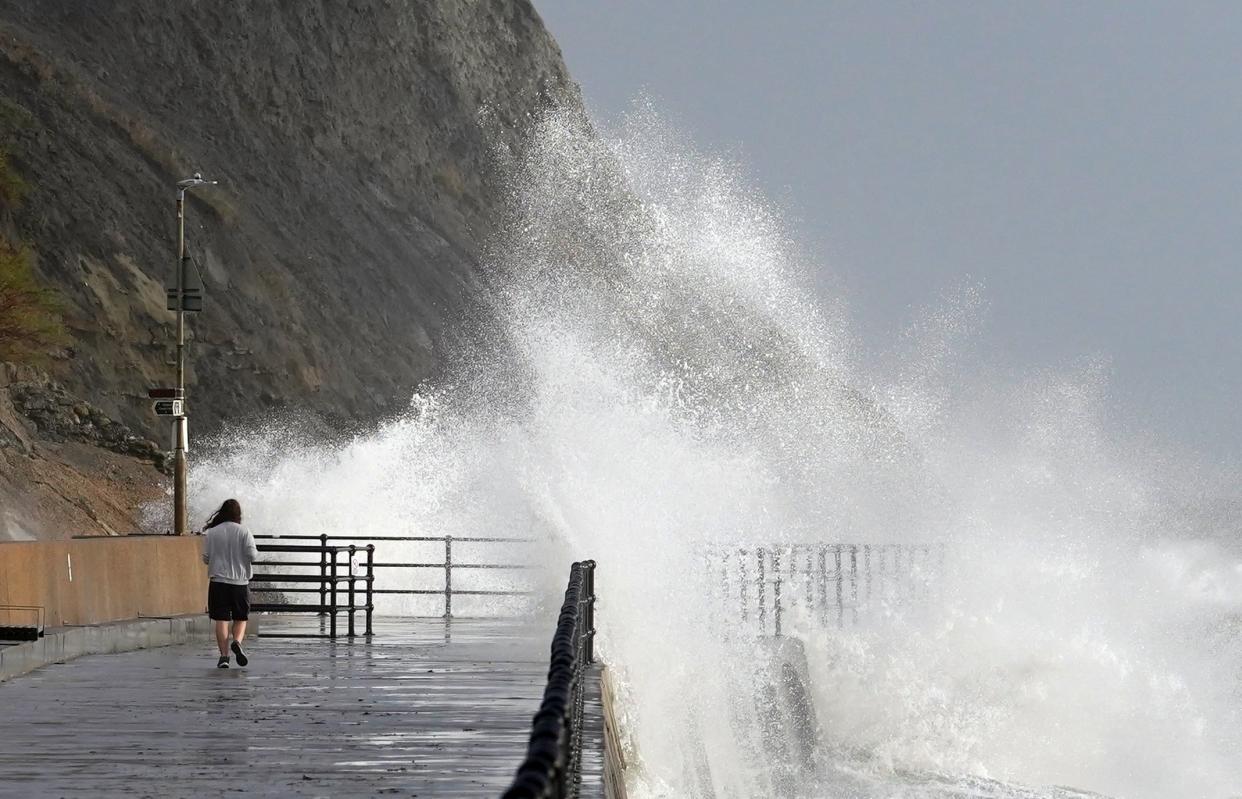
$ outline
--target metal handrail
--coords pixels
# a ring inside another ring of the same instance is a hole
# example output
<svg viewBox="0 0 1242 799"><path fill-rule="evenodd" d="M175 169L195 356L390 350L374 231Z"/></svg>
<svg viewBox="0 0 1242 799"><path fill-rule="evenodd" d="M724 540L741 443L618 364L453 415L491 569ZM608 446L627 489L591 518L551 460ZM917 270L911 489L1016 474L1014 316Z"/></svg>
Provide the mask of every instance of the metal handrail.
<svg viewBox="0 0 1242 799"><path fill-rule="evenodd" d="M46 625L46 607L39 605L29 605L5 604L0 606L0 613L8 614L14 611L33 613L34 625L0 624L0 640L7 641L31 641L43 637Z"/></svg>
<svg viewBox="0 0 1242 799"><path fill-rule="evenodd" d="M374 589L373 594L419 596L442 595L444 600L444 618L453 619L453 597L458 596L529 596L531 591L502 589L484 590L455 588L453 582L453 570L524 570L536 568L534 563L502 563L498 564L453 562L453 543L509 543L534 544L536 539L519 537L489 536L394 536L372 535L328 535L292 534L288 535L256 535L255 539L287 541L320 541L322 546L311 546L307 551L323 552L329 541L359 541L440 542L445 545L444 560L440 562L373 561L368 567L374 569L429 569L443 571L443 589ZM269 551L299 552L298 544L274 544ZM328 565L325 557L321 556L320 567L322 573L326 573ZM327 601L321 591L321 604ZM299 565L314 565L300 560ZM273 547L287 547L278 550Z"/></svg>
<svg viewBox="0 0 1242 799"><path fill-rule="evenodd" d="M253 565L292 567L317 567L316 574L292 574L264 573L253 575L252 579L266 585L251 589L256 593L305 594L319 593L319 603L312 605L297 603L256 603L251 606L256 612L313 613L329 618L329 630L326 637L337 638L337 614L342 611L347 612L347 636L355 638L355 614L361 609L365 614L365 636L373 636L374 592L374 544L361 548L356 545L328 545L328 536L300 536L303 540L319 539L319 545L266 543L280 536L258 535L255 539L263 539L263 543L256 542L259 552L317 552L320 556L318 562L269 560L255 561ZM355 555L366 552L365 574L356 573ZM365 582L365 605L357 605L357 582ZM260 633L264 636L325 637L320 634ZM279 585L289 583L319 583L317 588L299 588ZM340 553L348 554L345 574L338 570ZM349 602L343 606L339 601L338 590L342 583Z"/></svg>
<svg viewBox="0 0 1242 799"><path fill-rule="evenodd" d="M581 785L582 743L586 684L593 658L595 592L594 587L595 561L583 561L572 564L567 590L551 646L550 669L541 707L534 717L526 757L502 799L577 799Z"/></svg>
<svg viewBox="0 0 1242 799"><path fill-rule="evenodd" d="M483 537L463 536L388 536L366 535L328 535L327 539L338 540L371 541L420 541L425 542L442 541L449 537L460 542L508 542L533 543L535 539L520 537ZM292 535L272 535L267 534L254 536L255 538L270 539L299 540L320 540L325 536L319 535L298 534Z"/></svg>
<svg viewBox="0 0 1242 799"><path fill-rule="evenodd" d="M826 625L832 622L841 627L848 620L857 624L860 608L887 591L900 600L924 598L932 588L925 578L921 584L915 577L930 578L944 573L946 549L944 543L893 544L795 543L766 546L721 544L708 549L707 572L717 572L723 589L738 600L741 620L747 622L754 611L760 634L768 633L768 616L772 617L772 634L782 636L782 616L798 603L811 612L811 617Z"/></svg>

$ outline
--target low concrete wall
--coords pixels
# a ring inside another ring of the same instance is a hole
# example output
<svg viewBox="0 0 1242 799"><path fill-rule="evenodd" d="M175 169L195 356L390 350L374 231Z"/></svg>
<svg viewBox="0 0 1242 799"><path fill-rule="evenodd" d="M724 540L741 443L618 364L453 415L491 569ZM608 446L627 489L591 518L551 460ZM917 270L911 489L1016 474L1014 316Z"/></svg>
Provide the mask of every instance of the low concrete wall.
<svg viewBox="0 0 1242 799"><path fill-rule="evenodd" d="M160 619L140 619L93 626L75 627L52 631L36 641L0 647L0 682L24 674L51 663L61 663L86 655L115 653L184 643L193 639L213 640L212 624L206 615L197 615Z"/></svg>
<svg viewBox="0 0 1242 799"><path fill-rule="evenodd" d="M202 537L131 536L89 538L64 541L26 542L0 542L0 606L38 606L44 609L48 629L71 625L88 625L144 617L166 617L205 612L208 580L205 566L201 563ZM30 624L31 614L20 611L6 611L0 607L0 624Z"/></svg>
<svg viewBox="0 0 1242 799"><path fill-rule="evenodd" d="M604 667L600 674L602 702L604 722L604 755L603 778L605 799L628 799L627 774L628 766L620 734L616 706L615 690L610 669Z"/></svg>

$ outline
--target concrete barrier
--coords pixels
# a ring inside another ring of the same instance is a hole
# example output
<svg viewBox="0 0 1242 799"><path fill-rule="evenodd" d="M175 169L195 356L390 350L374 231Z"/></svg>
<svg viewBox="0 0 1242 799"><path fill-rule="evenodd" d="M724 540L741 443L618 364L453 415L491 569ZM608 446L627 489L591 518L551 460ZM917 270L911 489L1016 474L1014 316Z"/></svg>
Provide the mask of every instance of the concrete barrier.
<svg viewBox="0 0 1242 799"><path fill-rule="evenodd" d="M139 619L92 626L72 627L51 631L37 640L15 645L0 647L0 682L25 674L48 664L61 663L87 655L115 653L185 643L196 638L205 642L205 651L209 651L206 642L213 640L212 624L206 615L196 615L158 619Z"/></svg>
<svg viewBox="0 0 1242 799"><path fill-rule="evenodd" d="M602 703L604 722L604 757L603 778L605 799L628 799L628 765L621 737L616 706L616 692L611 671L605 666L600 673Z"/></svg>
<svg viewBox="0 0 1242 799"><path fill-rule="evenodd" d="M81 625L96 625L120 620L205 613L208 580L205 566L201 563L202 537L126 536L35 542L0 542L0 624L29 625L32 612L25 610L5 610L5 606L37 607L43 610L47 628Z"/></svg>

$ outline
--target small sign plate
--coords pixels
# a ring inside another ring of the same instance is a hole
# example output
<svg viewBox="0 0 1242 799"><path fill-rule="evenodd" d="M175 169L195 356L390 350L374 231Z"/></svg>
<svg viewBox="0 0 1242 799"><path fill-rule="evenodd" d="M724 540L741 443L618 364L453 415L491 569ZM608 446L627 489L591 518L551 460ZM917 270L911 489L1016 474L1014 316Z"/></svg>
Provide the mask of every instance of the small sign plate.
<svg viewBox="0 0 1242 799"><path fill-rule="evenodd" d="M163 416L170 416L179 417L184 415L183 408L183 400L177 399L169 399L165 400L159 400L153 403L153 408L156 415Z"/></svg>
<svg viewBox="0 0 1242 799"><path fill-rule="evenodd" d="M189 288L182 289L180 304L180 310L187 312L201 312L203 308L203 296L201 290ZM166 289L167 310L172 311L178 310L178 294L176 289Z"/></svg>

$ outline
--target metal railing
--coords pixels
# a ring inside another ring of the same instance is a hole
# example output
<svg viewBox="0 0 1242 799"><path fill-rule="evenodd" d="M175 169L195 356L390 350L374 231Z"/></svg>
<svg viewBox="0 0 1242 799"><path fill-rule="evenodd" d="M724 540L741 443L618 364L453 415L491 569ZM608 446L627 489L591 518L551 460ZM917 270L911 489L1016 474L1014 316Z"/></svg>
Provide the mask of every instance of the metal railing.
<svg viewBox="0 0 1242 799"><path fill-rule="evenodd" d="M781 636L783 615L796 607L808 610L810 617L825 625L858 622L860 610L878 601L897 603L927 598L944 569L945 546L941 544L792 544L766 547L724 546L715 548L707 555L707 568L718 573L727 602L737 602L742 622L749 623L753 613L761 634L767 634L770 616L774 635Z"/></svg>
<svg viewBox="0 0 1242 799"><path fill-rule="evenodd" d="M272 602L252 603L251 609L256 612L293 613L314 613L329 620L327 633L259 633L265 637L327 637L335 639L338 634L337 615L344 611L347 615L347 637L356 637L355 616L360 610L365 612L365 636L373 636L374 592L374 545L329 545L327 536L280 536L256 535L258 552L319 556L316 560L297 560L283 559L254 561L253 566L278 567L286 571L253 573L251 591L257 594L318 594L318 603ZM268 543L284 539L317 540L317 544ZM365 605L358 605L357 582L364 582ZM365 552L365 563L359 564L356 557ZM347 602L341 602L342 584ZM343 553L346 561L341 563Z"/></svg>
<svg viewBox="0 0 1242 799"><path fill-rule="evenodd" d="M255 536L257 538L288 540L319 540L323 546L336 541L443 543L444 549L444 561L368 561L368 569L399 569L439 571L443 574L443 588L377 588L372 592L377 595L443 596L444 618L453 618L453 597L472 596L528 596L531 592L524 590L463 588L454 586L454 571L492 570L499 571L520 571L534 568L530 563L491 563L454 560L454 545L491 544L509 544L532 545L535 539L514 537L393 536L304 535L285 535L281 536Z"/></svg>
<svg viewBox="0 0 1242 799"><path fill-rule="evenodd" d="M592 673L590 667L594 660L594 579L595 561L584 561L572 564L569 581L552 644L550 669L541 707L534 717L526 757L502 799L577 799L581 785L582 743L586 681Z"/></svg>
<svg viewBox="0 0 1242 799"><path fill-rule="evenodd" d="M46 612L44 607L29 605L6 605L0 605L0 614L3 618L0 622L0 641L34 641L44 635ZM12 617L14 613L27 619L22 623L15 623Z"/></svg>

